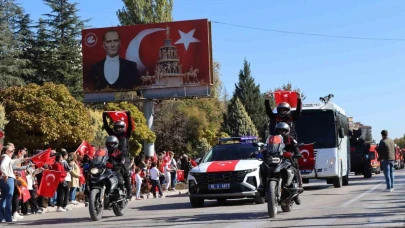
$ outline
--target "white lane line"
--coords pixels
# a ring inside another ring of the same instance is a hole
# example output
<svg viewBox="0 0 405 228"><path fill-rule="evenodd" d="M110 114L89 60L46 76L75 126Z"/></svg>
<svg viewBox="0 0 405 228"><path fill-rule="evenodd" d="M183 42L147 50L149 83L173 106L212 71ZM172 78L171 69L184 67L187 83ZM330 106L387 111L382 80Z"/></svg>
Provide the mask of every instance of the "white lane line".
<svg viewBox="0 0 405 228"><path fill-rule="evenodd" d="M255 222L243 222L233 223L227 226L223 227L224 228L256 228L262 226L260 225L269 224L271 223L268 221L257 221Z"/></svg>
<svg viewBox="0 0 405 228"><path fill-rule="evenodd" d="M384 183L381 183L377 185L363 193L348 201L341 205L340 207L346 207L363 197L375 190L375 189L379 187Z"/></svg>
<svg viewBox="0 0 405 228"><path fill-rule="evenodd" d="M335 222L338 219L306 219L302 221L294 225L294 226L298 226L302 227L303 226L309 227L318 226L316 227L322 226L326 226Z"/></svg>

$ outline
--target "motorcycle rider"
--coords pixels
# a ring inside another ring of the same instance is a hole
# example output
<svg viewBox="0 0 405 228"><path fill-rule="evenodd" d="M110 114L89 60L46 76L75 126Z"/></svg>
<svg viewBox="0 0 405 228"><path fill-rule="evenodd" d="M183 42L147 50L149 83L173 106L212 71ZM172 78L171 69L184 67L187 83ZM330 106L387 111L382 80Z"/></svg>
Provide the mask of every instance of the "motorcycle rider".
<svg viewBox="0 0 405 228"><path fill-rule="evenodd" d="M286 123L282 122L278 122L275 127L277 135L282 135L285 146L285 150L293 153L293 157L294 173L295 171L294 177L296 181L297 184L298 182L298 193L303 193L302 180L301 175L300 173L297 159L303 157L300 152L298 148L298 144L296 140L290 135L290 126ZM299 194L298 195L294 197L294 200L297 205L300 205L301 203L300 199Z"/></svg>
<svg viewBox="0 0 405 228"><path fill-rule="evenodd" d="M290 132L289 134L295 139L297 139L294 124L299 118L301 114L302 110L302 104L301 97L300 93L297 92L297 106L296 110L292 115L291 111L291 107L290 104L286 102L282 102L277 105L277 114L273 113L272 109L270 106L270 102L269 100L271 96L270 92L266 94L265 100L265 104L266 112L268 116L270 119L270 124L269 128L270 132L270 135L275 135L277 134L276 129L276 124L282 122L286 123L288 124L290 128Z"/></svg>
<svg viewBox="0 0 405 228"><path fill-rule="evenodd" d="M109 159L112 163L113 165L113 169L116 173L118 178L119 184L122 187L125 181L125 186L127 193L127 199L131 199L132 198L131 189L131 183L130 178L129 171L126 166L127 155L128 151L126 150L122 150L118 149L119 145L119 139L115 136L111 135L107 137L106 141L106 145L108 153Z"/></svg>
<svg viewBox="0 0 405 228"><path fill-rule="evenodd" d="M111 135L116 136L119 140L119 150L122 151L129 151L129 147L128 142L132 132L133 126L132 127L131 115L130 111L126 111L126 113L128 121L128 126L126 126L126 124L123 120L115 121L113 124L113 128L112 130L107 121L107 112L103 112L103 120L104 128L107 132L110 137Z"/></svg>

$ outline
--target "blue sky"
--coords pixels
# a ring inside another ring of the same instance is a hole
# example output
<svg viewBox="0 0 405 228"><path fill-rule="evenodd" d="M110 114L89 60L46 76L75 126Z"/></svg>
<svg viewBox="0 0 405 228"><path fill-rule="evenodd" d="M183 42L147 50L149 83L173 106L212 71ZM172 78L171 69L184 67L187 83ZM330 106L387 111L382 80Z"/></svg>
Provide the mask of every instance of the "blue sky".
<svg viewBox="0 0 405 228"><path fill-rule="evenodd" d="M341 39L296 35L253 30L213 23L213 57L222 64L222 81L229 92L233 91L238 78L238 73L242 66L245 57L251 64L252 75L263 91L274 88L288 82L302 89L307 97L306 103L318 102L319 97L334 93L333 101L345 109L348 116L353 116L354 120L373 127L373 138L379 141L381 129L388 129L391 138L400 137L405 133L405 76L405 41L378 41ZM405 38L405 32L403 24L405 20L405 2L400 0L383 1L371 0L358 0L324 1L320 0L290 1L252 0L248 1L234 0L174 0L174 20L182 20L208 18L209 20L261 28L333 35L381 38ZM115 12L123 6L122 0L78 0L81 18L91 18L90 27L105 27L119 25ZM35 21L42 15L50 10L39 0L19 0L21 4Z"/></svg>

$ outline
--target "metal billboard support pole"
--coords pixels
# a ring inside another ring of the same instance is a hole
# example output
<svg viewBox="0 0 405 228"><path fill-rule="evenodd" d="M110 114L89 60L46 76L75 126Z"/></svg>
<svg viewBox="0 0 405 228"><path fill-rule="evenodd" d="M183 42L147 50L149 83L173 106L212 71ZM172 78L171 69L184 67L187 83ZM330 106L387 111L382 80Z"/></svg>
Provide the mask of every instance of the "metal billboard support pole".
<svg viewBox="0 0 405 228"><path fill-rule="evenodd" d="M154 104L153 100L149 99L145 99L143 103L143 110L147 125L149 129L153 131L153 124L154 108ZM154 143L149 143L145 142L144 145L144 152L145 156L153 157L155 152L154 147Z"/></svg>

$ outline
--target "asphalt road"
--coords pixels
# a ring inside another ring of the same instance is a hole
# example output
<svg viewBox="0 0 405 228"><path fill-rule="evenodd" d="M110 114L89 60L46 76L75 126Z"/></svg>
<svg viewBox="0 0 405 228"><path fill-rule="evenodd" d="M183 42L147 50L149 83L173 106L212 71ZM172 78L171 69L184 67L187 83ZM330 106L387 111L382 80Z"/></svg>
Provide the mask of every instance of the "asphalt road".
<svg viewBox="0 0 405 228"><path fill-rule="evenodd" d="M106 211L102 220L98 222L91 222L87 208L76 208L72 211L60 213L52 212L41 215L34 215L28 216L11 226L16 227L42 227L46 225L55 227L149 227L192 228L200 227L209 228L217 228L228 227L232 228L269 227L380 227L405 227L405 171L396 171L395 193L383 193L385 183L383 174L375 175L369 179L365 179L361 176L350 176L350 184L339 189L325 183L327 181L315 180L305 185L305 191L302 196L302 205L294 205L294 209L288 213L280 212L274 220L268 217L266 204L256 205L251 200L230 200L223 206L218 205L216 201L206 201L205 207L196 209L190 206L188 197L184 195L169 196L163 199L154 199L135 201L130 201L126 215L117 218L112 211Z"/></svg>

